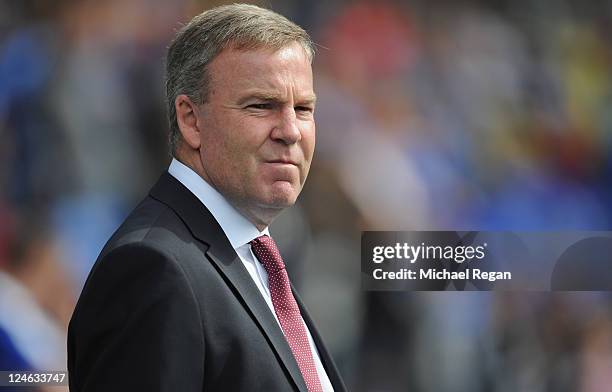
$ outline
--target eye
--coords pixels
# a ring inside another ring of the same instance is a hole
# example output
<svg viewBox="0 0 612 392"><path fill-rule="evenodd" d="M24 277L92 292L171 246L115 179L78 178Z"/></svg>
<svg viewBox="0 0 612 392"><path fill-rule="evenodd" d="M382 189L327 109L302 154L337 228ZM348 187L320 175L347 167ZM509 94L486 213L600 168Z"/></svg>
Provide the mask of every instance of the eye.
<svg viewBox="0 0 612 392"><path fill-rule="evenodd" d="M269 103L257 103L255 104L251 104L247 106L247 108L259 110L267 110L272 108L272 105Z"/></svg>
<svg viewBox="0 0 612 392"><path fill-rule="evenodd" d="M295 107L296 112L297 111L304 112L313 112L314 110L314 108L313 107L303 106L299 106Z"/></svg>

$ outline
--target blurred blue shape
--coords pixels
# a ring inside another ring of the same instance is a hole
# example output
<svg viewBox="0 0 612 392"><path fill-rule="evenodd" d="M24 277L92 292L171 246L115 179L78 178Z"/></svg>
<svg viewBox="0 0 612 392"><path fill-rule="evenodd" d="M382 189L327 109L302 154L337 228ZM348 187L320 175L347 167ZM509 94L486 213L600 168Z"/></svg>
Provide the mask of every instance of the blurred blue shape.
<svg viewBox="0 0 612 392"><path fill-rule="evenodd" d="M53 223L66 259L67 265L72 271L79 289L83 285L88 274L99 253L107 240L120 224L127 214L127 209L124 202L117 197L110 195L89 194L61 200L53 209Z"/></svg>
<svg viewBox="0 0 612 392"><path fill-rule="evenodd" d="M31 370L32 367L17 349L9 336L4 329L0 325L0 370L4 371L9 370Z"/></svg>
<svg viewBox="0 0 612 392"><path fill-rule="evenodd" d="M27 27L15 31L6 41L0 53L0 115L7 112L8 108L13 100L35 95L40 91L48 80L51 73L52 65L48 44L49 31L41 27Z"/></svg>

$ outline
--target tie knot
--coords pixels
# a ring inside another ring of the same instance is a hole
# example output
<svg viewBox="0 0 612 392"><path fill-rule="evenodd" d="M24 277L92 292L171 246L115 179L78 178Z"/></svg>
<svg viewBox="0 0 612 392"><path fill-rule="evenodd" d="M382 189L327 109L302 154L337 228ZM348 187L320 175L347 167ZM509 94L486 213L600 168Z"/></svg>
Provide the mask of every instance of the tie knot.
<svg viewBox="0 0 612 392"><path fill-rule="evenodd" d="M264 235L255 239L250 242L253 252L268 273L276 272L285 268L285 265L278 249L273 239L270 236Z"/></svg>

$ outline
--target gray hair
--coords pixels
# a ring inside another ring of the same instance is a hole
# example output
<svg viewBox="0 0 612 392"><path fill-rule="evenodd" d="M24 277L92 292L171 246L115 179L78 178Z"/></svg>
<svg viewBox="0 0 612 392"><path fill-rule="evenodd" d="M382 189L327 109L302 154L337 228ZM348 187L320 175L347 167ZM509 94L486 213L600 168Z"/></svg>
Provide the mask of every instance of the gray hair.
<svg viewBox="0 0 612 392"><path fill-rule="evenodd" d="M196 104L202 104L207 101L209 93L210 76L207 69L208 64L227 47L243 50L250 50L262 48L280 49L297 41L304 49L311 63L314 56L314 46L307 32L303 29L283 16L270 10L247 4L234 4L214 8L197 15L179 31L168 49L166 61L166 96L170 131L169 136L170 150L173 156L181 139L175 106L175 100L178 95L185 94Z"/></svg>

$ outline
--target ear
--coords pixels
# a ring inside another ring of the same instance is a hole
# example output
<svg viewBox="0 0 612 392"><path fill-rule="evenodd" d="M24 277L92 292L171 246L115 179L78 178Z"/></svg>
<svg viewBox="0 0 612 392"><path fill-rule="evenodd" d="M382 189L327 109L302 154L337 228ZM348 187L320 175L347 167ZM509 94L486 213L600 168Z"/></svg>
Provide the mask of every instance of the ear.
<svg viewBox="0 0 612 392"><path fill-rule="evenodd" d="M184 142L193 149L199 149L201 143L198 113L198 108L187 95L182 94L177 96L174 103L177 117L177 122Z"/></svg>

